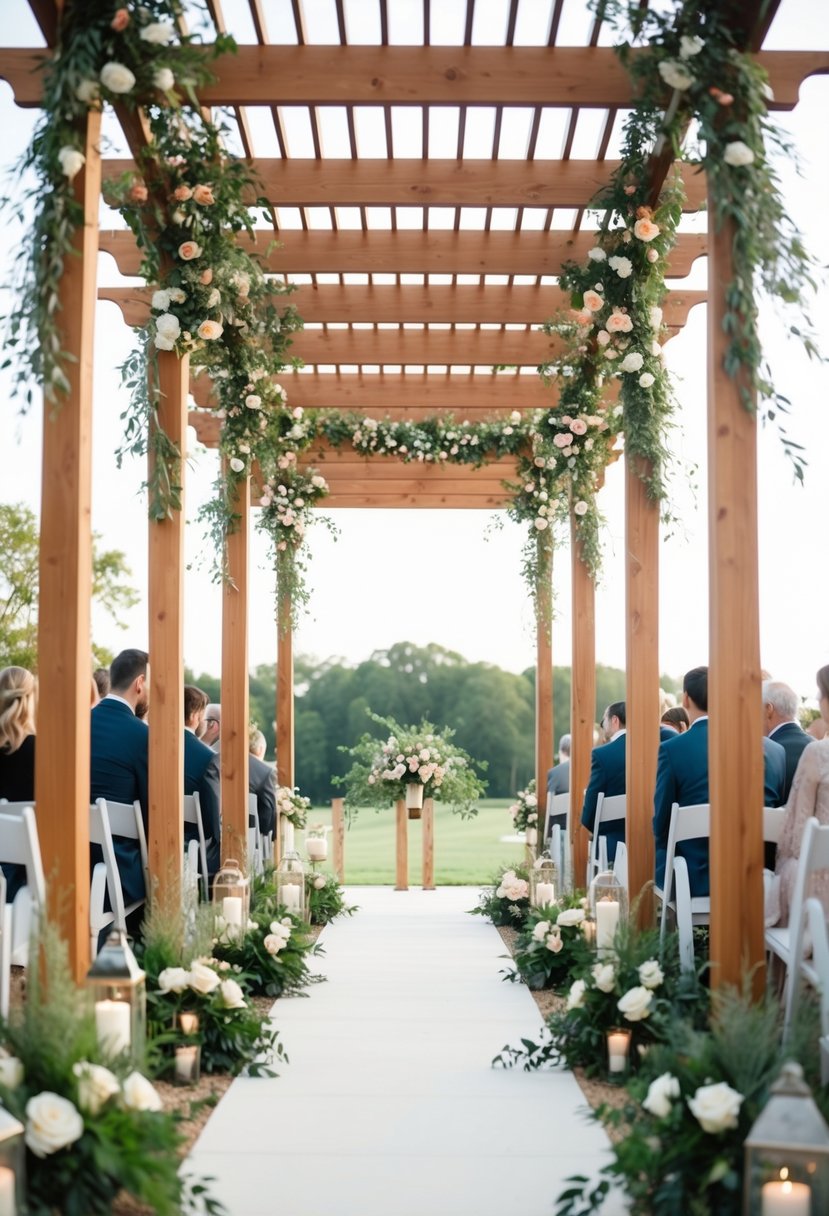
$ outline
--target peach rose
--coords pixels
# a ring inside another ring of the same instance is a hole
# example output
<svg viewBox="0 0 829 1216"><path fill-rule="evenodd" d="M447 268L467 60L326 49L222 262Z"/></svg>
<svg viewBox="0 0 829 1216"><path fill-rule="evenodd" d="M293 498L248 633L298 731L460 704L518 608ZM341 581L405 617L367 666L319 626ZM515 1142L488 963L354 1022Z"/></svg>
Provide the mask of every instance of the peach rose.
<svg viewBox="0 0 829 1216"><path fill-rule="evenodd" d="M223 326L216 321L206 320L199 325L197 332L199 338L207 341L219 339L223 332Z"/></svg>
<svg viewBox="0 0 829 1216"><path fill-rule="evenodd" d="M592 315L588 310L583 312L576 312L574 318L577 325L582 326L592 326L593 322Z"/></svg>
<svg viewBox="0 0 829 1216"><path fill-rule="evenodd" d="M203 285L209 285L212 281L213 277L213 273L212 269L208 268L201 273L199 277L199 282Z"/></svg>
<svg viewBox="0 0 829 1216"><path fill-rule="evenodd" d="M651 220L647 218L642 218L635 223L634 228L634 235L640 240L644 242L649 242L659 235L660 231L660 227Z"/></svg>
<svg viewBox="0 0 829 1216"><path fill-rule="evenodd" d="M180 202L189 200L193 194L193 190L189 187L185 185L181 185L175 189L172 196L175 200Z"/></svg>
<svg viewBox="0 0 829 1216"><path fill-rule="evenodd" d="M581 419L576 418L570 424L570 429L574 435L578 436L586 434L587 429L587 424Z"/></svg>
<svg viewBox="0 0 829 1216"><path fill-rule="evenodd" d="M588 290L584 294L583 300L585 309L591 313L599 311L604 307L605 301L598 293L592 290Z"/></svg>
<svg viewBox="0 0 829 1216"><path fill-rule="evenodd" d="M116 12L110 24L111 28L116 32L121 32L127 27L130 22L130 14L126 8L119 8Z"/></svg>
<svg viewBox="0 0 829 1216"><path fill-rule="evenodd" d="M200 246L194 241L185 241L178 248L178 255L182 260L187 261L195 259L201 256L202 250Z"/></svg>
<svg viewBox="0 0 829 1216"><path fill-rule="evenodd" d="M606 322L606 328L609 333L628 333L632 331L633 327L632 320L629 315L615 309Z"/></svg>
<svg viewBox="0 0 829 1216"><path fill-rule="evenodd" d="M136 203L143 203L147 201L148 195L148 189L142 182L135 182L130 188L128 194L129 201Z"/></svg>
<svg viewBox="0 0 829 1216"><path fill-rule="evenodd" d="M200 205L212 205L215 201L211 187L207 185L197 185L193 190L192 194L195 202Z"/></svg>

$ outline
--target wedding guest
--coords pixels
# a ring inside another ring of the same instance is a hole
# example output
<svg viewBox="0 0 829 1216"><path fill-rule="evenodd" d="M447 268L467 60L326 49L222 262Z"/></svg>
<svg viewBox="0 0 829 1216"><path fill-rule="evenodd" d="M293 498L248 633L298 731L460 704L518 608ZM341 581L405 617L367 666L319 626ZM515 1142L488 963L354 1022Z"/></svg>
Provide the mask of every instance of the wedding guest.
<svg viewBox="0 0 829 1216"><path fill-rule="evenodd" d="M547 776L547 792L554 794L569 793L569 777L571 746L571 735L568 733L561 736L559 747L558 763L549 770Z"/></svg>
<svg viewBox="0 0 829 1216"><path fill-rule="evenodd" d="M249 792L256 795L258 819L261 833L268 834L275 830L276 814L276 783L274 770L262 760L249 753L248 760ZM212 703L207 706L205 721L210 730L204 737L205 743L214 738L213 751L220 755L221 713L221 705Z"/></svg>
<svg viewBox="0 0 829 1216"><path fill-rule="evenodd" d="M813 741L802 751L787 803L783 829L778 843L776 873L779 878L777 923L783 926L788 924L792 894L796 878L801 844L806 821L814 815L822 825L829 824L829 739ZM815 896L821 900L829 918L829 871L823 871L810 878L808 897ZM829 666L824 666L817 673L818 695L821 719L829 724ZM767 924L772 911L771 923L775 923L772 909L767 907Z"/></svg>
<svg viewBox="0 0 829 1216"><path fill-rule="evenodd" d="M667 708L662 714L660 722L660 742L671 738L675 735L684 733L690 725L688 713L684 706L673 706Z"/></svg>
<svg viewBox="0 0 829 1216"><path fill-rule="evenodd" d="M12 666L0 671L0 796L10 802L35 802L35 725L37 682L33 674L24 668ZM26 881L26 866L10 863L1 865L6 881L6 898L10 903Z"/></svg>
<svg viewBox="0 0 829 1216"><path fill-rule="evenodd" d="M99 703L101 698L96 681L92 677L91 681L90 694L90 707L93 708Z"/></svg>
<svg viewBox="0 0 829 1216"><path fill-rule="evenodd" d="M100 667L93 672L93 679L97 687L99 695L99 699L102 699L110 693L110 677L108 668Z"/></svg>
<svg viewBox="0 0 829 1216"><path fill-rule="evenodd" d="M202 823L206 840L207 865L209 875L215 874L219 870L221 831L219 762L216 753L197 736L202 727L209 700L208 695L196 686L184 685L184 795L198 793L202 816ZM184 828L185 841L198 838L198 830L195 825L185 823Z"/></svg>
<svg viewBox="0 0 829 1216"><path fill-rule="evenodd" d="M265 737L261 730L252 726L249 732L249 749L250 755L260 760L264 760L267 745Z"/></svg>
<svg viewBox="0 0 829 1216"><path fill-rule="evenodd" d="M602 729L609 741L602 746L594 748L591 758L591 773L582 808L581 822L592 834L595 821L599 792L608 797L626 794L626 710L624 701L608 705L602 719ZM625 820L613 820L601 829L601 834L606 836L608 862L614 861L617 844L625 839Z"/></svg>
<svg viewBox="0 0 829 1216"><path fill-rule="evenodd" d="M762 690L764 709L764 734L782 746L786 755L786 776L783 801L788 797L796 770L802 753L811 741L810 737L801 727L797 719L799 699L796 693L787 685L781 682L768 680L763 683Z"/></svg>

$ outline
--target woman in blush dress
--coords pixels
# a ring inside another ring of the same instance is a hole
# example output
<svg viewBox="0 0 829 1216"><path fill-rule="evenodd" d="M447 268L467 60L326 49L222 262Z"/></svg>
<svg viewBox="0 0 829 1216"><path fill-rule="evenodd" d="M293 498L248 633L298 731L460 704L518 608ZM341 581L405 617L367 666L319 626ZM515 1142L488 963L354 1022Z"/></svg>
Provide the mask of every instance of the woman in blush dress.
<svg viewBox="0 0 829 1216"><path fill-rule="evenodd" d="M12 802L34 802L35 748L35 721L37 682L33 674L24 668L12 666L0 671L0 797ZM10 902L25 883L26 873L24 866L9 863L2 866L7 885L6 899Z"/></svg>
<svg viewBox="0 0 829 1216"><path fill-rule="evenodd" d="M801 844L806 822L814 815L823 826L829 824L829 737L810 743L803 751L795 774L787 803L784 824L778 846L775 872L779 879L779 925L788 926L791 899L796 879ZM829 919L829 871L822 871L811 877L807 896L816 896L822 901ZM829 724L829 666L824 666L817 673L818 693L821 717Z"/></svg>

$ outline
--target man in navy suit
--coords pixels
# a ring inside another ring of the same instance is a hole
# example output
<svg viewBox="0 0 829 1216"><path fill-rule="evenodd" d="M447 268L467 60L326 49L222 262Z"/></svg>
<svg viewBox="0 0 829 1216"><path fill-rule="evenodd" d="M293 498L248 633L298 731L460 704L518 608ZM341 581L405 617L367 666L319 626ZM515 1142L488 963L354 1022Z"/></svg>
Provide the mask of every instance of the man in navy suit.
<svg viewBox="0 0 829 1216"><path fill-rule="evenodd" d="M547 779L547 796L569 793L571 737L569 733L561 736L559 747L559 763L548 770ZM547 839L551 836L553 825L557 824L563 829L566 823L566 815L560 814L555 816L548 816L546 822L546 833Z"/></svg>
<svg viewBox="0 0 829 1216"><path fill-rule="evenodd" d="M626 794L626 713L624 701L609 705L602 719L602 726L609 740L608 744L593 749L591 760L591 775L585 794L581 817L582 824L592 833L594 827L599 792L607 797ZM607 853L609 862L614 861L617 843L625 840L625 820L615 820L602 827L600 832L607 837Z"/></svg>
<svg viewBox="0 0 829 1216"><path fill-rule="evenodd" d="M209 700L208 695L196 686L185 685L184 690L184 795L198 793L206 842L208 872L211 876L219 870L220 860L221 820L220 813L220 781L217 755L198 737L204 726L205 713ZM184 828L185 842L198 836L196 825L185 823Z"/></svg>
<svg viewBox="0 0 829 1216"><path fill-rule="evenodd" d="M766 737L781 745L786 755L785 783L781 805L787 801L796 770L803 750L812 740L801 727L797 720L799 701L796 693L787 685L778 681L765 680L762 687L764 710L764 732Z"/></svg>
<svg viewBox="0 0 829 1216"><path fill-rule="evenodd" d="M664 884L667 845L673 803L683 806L709 803L708 750L708 667L698 667L686 673L683 683L683 703L691 723L688 731L660 744L658 755L653 824L656 852L656 884L661 888ZM676 853L687 860L691 896L705 896L710 893L708 839L679 842ZM766 805L778 805L785 778L785 757L782 748L764 740L764 781Z"/></svg>
<svg viewBox="0 0 829 1216"><path fill-rule="evenodd" d="M148 727L136 715L137 711L146 711L149 700L149 670L147 653L136 649L122 651L114 660L110 668L111 691L91 710L91 802L100 797L131 805L137 798L140 803L146 832L148 828ZM126 905L145 898L145 882L138 841L114 837L114 847ZM92 865L101 860L101 847L92 845L91 850Z"/></svg>

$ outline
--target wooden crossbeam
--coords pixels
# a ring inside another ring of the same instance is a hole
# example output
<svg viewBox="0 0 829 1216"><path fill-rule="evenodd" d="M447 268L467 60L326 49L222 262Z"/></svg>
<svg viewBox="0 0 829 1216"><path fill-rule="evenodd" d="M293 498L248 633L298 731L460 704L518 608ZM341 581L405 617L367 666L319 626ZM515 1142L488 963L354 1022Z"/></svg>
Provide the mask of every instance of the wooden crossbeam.
<svg viewBox="0 0 829 1216"><path fill-rule="evenodd" d="M326 105L339 104L486 105L572 107L628 107L635 96L629 75L610 47L336 46L269 46L241 45L235 54L222 57L215 64L217 81L200 89L200 100L207 105ZM757 58L769 73L775 97L771 108L788 111L797 103L799 83L809 75L829 71L829 53L823 51L763 51ZM40 49L6 49L0 56L0 75L12 85L18 106L38 106L42 95L42 78L38 69L45 55Z"/></svg>
<svg viewBox="0 0 829 1216"><path fill-rule="evenodd" d="M518 232L433 230L427 231L282 230L276 246L272 231L262 230L255 241L240 235L239 244L248 251L259 254L267 271L284 274L349 273L423 273L535 275L557 276L565 260L584 261L595 240L591 232L538 231L524 230ZM102 231L99 248L113 256L122 275L138 275L142 255L130 231ZM687 276L695 259L707 252L706 234L681 234L670 256L669 276L680 278Z"/></svg>
<svg viewBox="0 0 829 1216"><path fill-rule="evenodd" d="M293 304L307 323L484 324L517 324L538 325L555 315L567 302L559 288L548 286L394 286L308 285L285 297L287 304ZM150 289L102 287L98 297L118 305L127 324L133 326L144 325L149 315ZM666 322L672 326L683 324L689 308L704 299L704 292L670 292L666 309ZM508 362L491 358L485 362Z"/></svg>
<svg viewBox="0 0 829 1216"><path fill-rule="evenodd" d="M261 182L261 193L271 206L433 206L587 208L598 191L603 190L619 162L578 160L470 160L372 159L358 160L328 159L254 159L251 166ZM697 211L705 200L706 178L693 166L679 166L686 194L685 211ZM132 160L108 160L104 162L105 179L116 178L135 167Z"/></svg>

